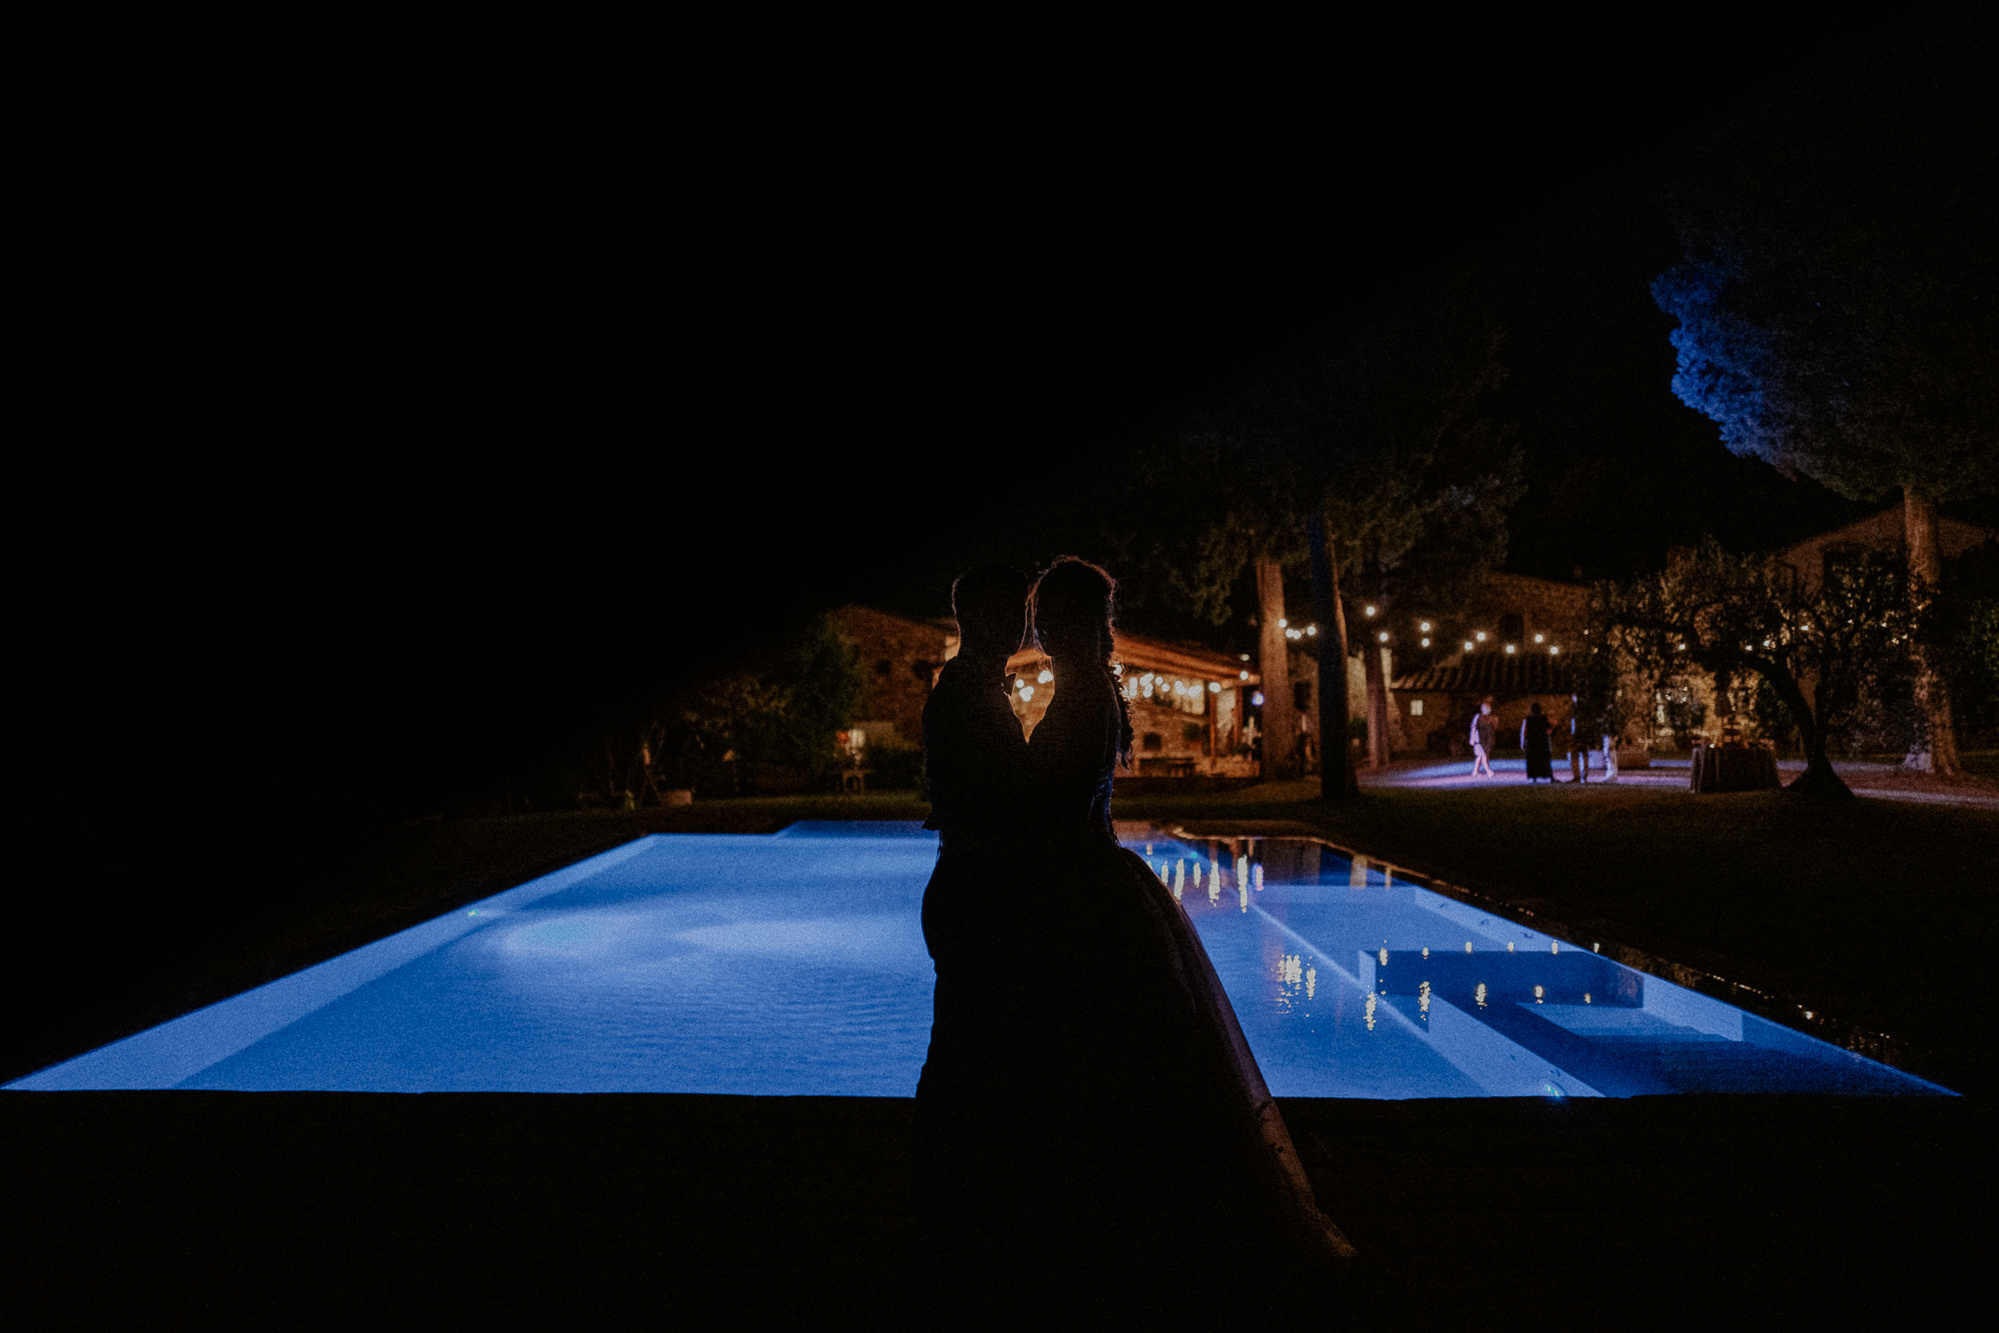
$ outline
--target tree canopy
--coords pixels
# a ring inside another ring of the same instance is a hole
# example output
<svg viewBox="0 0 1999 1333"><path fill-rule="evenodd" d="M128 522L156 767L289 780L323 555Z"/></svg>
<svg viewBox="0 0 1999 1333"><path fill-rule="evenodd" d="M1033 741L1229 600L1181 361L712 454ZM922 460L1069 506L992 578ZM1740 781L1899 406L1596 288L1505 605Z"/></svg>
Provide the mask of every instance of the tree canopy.
<svg viewBox="0 0 1999 1333"><path fill-rule="evenodd" d="M1380 605L1405 595L1436 605L1463 599L1506 554L1505 513L1520 494L1519 461L1505 427L1491 417L1487 395L1503 381L1503 334L1463 288L1441 288L1413 299L1397 313L1354 326L1296 363L1247 383L1188 421L1171 451L1193 507L1185 524L1171 524L1151 545L1170 601L1215 625L1234 615L1233 594L1244 565L1257 557L1278 560L1291 575L1305 569L1305 517L1321 513L1337 546L1342 579Z"/></svg>
<svg viewBox="0 0 1999 1333"><path fill-rule="evenodd" d="M1124 552L1126 565L1155 570L1163 600L1212 625L1229 621L1245 569L1257 569L1266 699L1276 701L1277 716L1266 716L1266 738L1284 730L1289 704L1271 686L1284 680L1285 640L1267 622L1285 614L1281 579L1313 571L1315 619L1333 619L1335 634L1321 640L1321 725L1331 739L1325 757L1343 765L1345 643L1366 634L1370 643L1400 600L1435 615L1464 600L1505 556L1507 510L1520 494L1518 455L1489 411L1489 392L1501 382L1503 335L1468 284L1459 279L1411 291L1395 310L1355 323L1287 366L1261 375L1207 405L1137 473L1144 495L1126 508L1155 518ZM1366 653L1372 740L1376 761L1386 761L1386 696L1378 653ZM1384 615L1367 621L1342 614L1342 585ZM1322 533L1331 550L1315 551L1312 532Z"/></svg>
<svg viewBox="0 0 1999 1333"><path fill-rule="evenodd" d="M1670 336L1679 359L1672 386L1681 399L1718 423L1726 446L1860 500L1902 489L1909 565L1922 602L1942 580L1936 504L1999 492L1999 240L1989 202L1999 178L1988 73L1962 50L1918 47L1899 53L1899 78L1861 65L1782 93L1761 112L1717 137L1676 205L1684 260L1655 279L1653 297L1679 324ZM1928 720L1907 764L1947 774L1960 772L1949 689L1921 647L1914 694Z"/></svg>
<svg viewBox="0 0 1999 1333"><path fill-rule="evenodd" d="M1830 565L1817 585L1801 585L1792 569L1759 556L1730 553L1710 539L1654 577L1597 586L1592 601L1593 636L1643 677L1663 680L1692 666L1713 674L1724 690L1746 676L1758 676L1775 693L1803 736L1808 767L1792 787L1809 793L1850 794L1828 762L1830 737L1894 691L1897 679L1909 676L1919 625L1903 562L1882 552L1866 551Z"/></svg>
<svg viewBox="0 0 1999 1333"><path fill-rule="evenodd" d="M1671 336L1679 361L1672 388L1683 401L1717 422L1729 449L1807 475L1852 498L1869 499L1903 486L1934 502L1990 493L1999 482L1999 242L1989 201L1998 182L1987 75L1957 52L1908 52L1922 77L1896 77L1865 67L1787 90L1713 140L1674 200L1683 260L1655 280L1653 297L1680 324Z"/></svg>

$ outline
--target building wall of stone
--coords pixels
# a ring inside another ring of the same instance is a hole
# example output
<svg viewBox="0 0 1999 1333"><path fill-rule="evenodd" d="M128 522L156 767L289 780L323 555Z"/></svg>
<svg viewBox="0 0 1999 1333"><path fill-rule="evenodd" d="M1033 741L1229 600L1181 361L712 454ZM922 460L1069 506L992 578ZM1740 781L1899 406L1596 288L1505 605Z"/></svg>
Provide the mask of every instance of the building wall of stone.
<svg viewBox="0 0 1999 1333"><path fill-rule="evenodd" d="M1559 583L1534 577L1496 572L1491 575L1460 618L1469 637L1481 630L1489 635L1487 642L1503 652L1504 640L1499 637L1502 621L1510 613L1523 617L1521 651L1544 651L1550 645L1562 647L1565 652L1577 651L1585 627L1589 589L1583 585ZM1535 644L1535 634L1544 635L1545 643Z"/></svg>
<svg viewBox="0 0 1999 1333"><path fill-rule="evenodd" d="M859 648L863 692L856 710L857 719L893 722L900 739L909 744L920 743L922 710L932 688L937 670L946 659L946 630L938 625L909 620L860 606L847 606L834 613L840 628Z"/></svg>
<svg viewBox="0 0 1999 1333"><path fill-rule="evenodd" d="M1392 691L1392 706L1403 718L1404 734L1412 737L1407 752L1469 759L1471 722L1482 700L1467 693L1431 690ZM1500 751L1517 754L1520 728L1537 702L1556 730L1555 752L1566 753L1571 702L1567 695L1548 693L1526 693L1494 696L1494 715L1498 720ZM1420 715L1413 711L1419 702L1423 708Z"/></svg>
<svg viewBox="0 0 1999 1333"><path fill-rule="evenodd" d="M1795 570L1806 587L1815 586L1823 577L1825 551L1845 546L1862 546L1881 551L1902 551L1906 549L1905 515L1900 505L1814 537L1779 552L1775 559ZM1997 536L1992 530L1973 523L1945 517L1938 518L1938 536L1943 558L1949 560Z"/></svg>

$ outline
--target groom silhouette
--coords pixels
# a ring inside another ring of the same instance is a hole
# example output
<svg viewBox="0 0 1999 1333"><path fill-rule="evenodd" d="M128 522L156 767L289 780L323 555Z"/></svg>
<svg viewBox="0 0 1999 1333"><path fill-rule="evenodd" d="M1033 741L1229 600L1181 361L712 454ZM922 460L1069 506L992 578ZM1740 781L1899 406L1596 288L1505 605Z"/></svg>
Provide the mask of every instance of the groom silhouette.
<svg viewBox="0 0 1999 1333"><path fill-rule="evenodd" d="M1027 748L1022 729L1011 708L1006 683L1006 663L1026 638L1028 583L1022 575L1003 567L983 564L964 573L953 583L952 598L960 636L958 653L944 665L921 718L926 769L925 788L933 812L923 827L938 831L943 848L954 851L993 851L1016 827Z"/></svg>
<svg viewBox="0 0 1999 1333"><path fill-rule="evenodd" d="M982 1206L1019 1157L1003 1109L1019 1096L1011 1086L1022 1068L1020 1011L1033 980L1018 968L1017 872L1009 866L1029 829L1024 807L1027 742L1009 701L1006 662L1026 638L1028 582L1018 572L983 564L958 577L951 592L960 635L958 653L944 665L922 715L926 794L933 811L925 826L939 832L940 856L923 898L922 925L936 974L931 1042L916 1094L916 1171L931 1255L930 1275L963 1300L993 1269L980 1259L998 1239Z"/></svg>

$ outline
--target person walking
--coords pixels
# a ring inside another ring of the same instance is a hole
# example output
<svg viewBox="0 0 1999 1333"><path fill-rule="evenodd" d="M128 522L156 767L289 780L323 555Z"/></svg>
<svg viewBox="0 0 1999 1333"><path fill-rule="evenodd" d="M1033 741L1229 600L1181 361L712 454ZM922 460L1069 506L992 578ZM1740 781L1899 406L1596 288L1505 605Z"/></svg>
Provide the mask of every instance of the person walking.
<svg viewBox="0 0 1999 1333"><path fill-rule="evenodd" d="M1496 745L1497 731L1497 720L1492 711L1492 704L1489 698L1481 702L1480 710L1473 718L1469 739L1474 753L1474 767L1471 776L1495 776L1489 764L1489 757Z"/></svg>

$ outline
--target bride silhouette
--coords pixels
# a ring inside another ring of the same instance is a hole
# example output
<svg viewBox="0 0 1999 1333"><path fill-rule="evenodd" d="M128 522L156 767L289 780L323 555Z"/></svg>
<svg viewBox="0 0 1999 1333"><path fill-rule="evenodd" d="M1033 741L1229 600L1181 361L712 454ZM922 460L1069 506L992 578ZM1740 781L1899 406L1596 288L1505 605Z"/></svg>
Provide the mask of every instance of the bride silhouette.
<svg viewBox="0 0 1999 1333"><path fill-rule="evenodd" d="M1131 721L1112 663L1113 579L1095 564L1064 557L1040 578L1030 596L1033 629L1054 670L1054 700L1025 746L1006 702L1005 659L1020 640L1019 577L977 570L953 586L962 643L924 710L924 742L940 861L924 898L924 928L937 973L935 1025L917 1097L918 1175L938 1292L967 1315L1098 1308L1123 1320L1151 1310L1179 1319L1202 1305L1220 1312L1324 1296L1324 1281L1352 1252L1316 1207L1287 1132L1208 958L1182 909L1144 860L1117 845L1109 812L1115 767L1130 755Z"/></svg>

